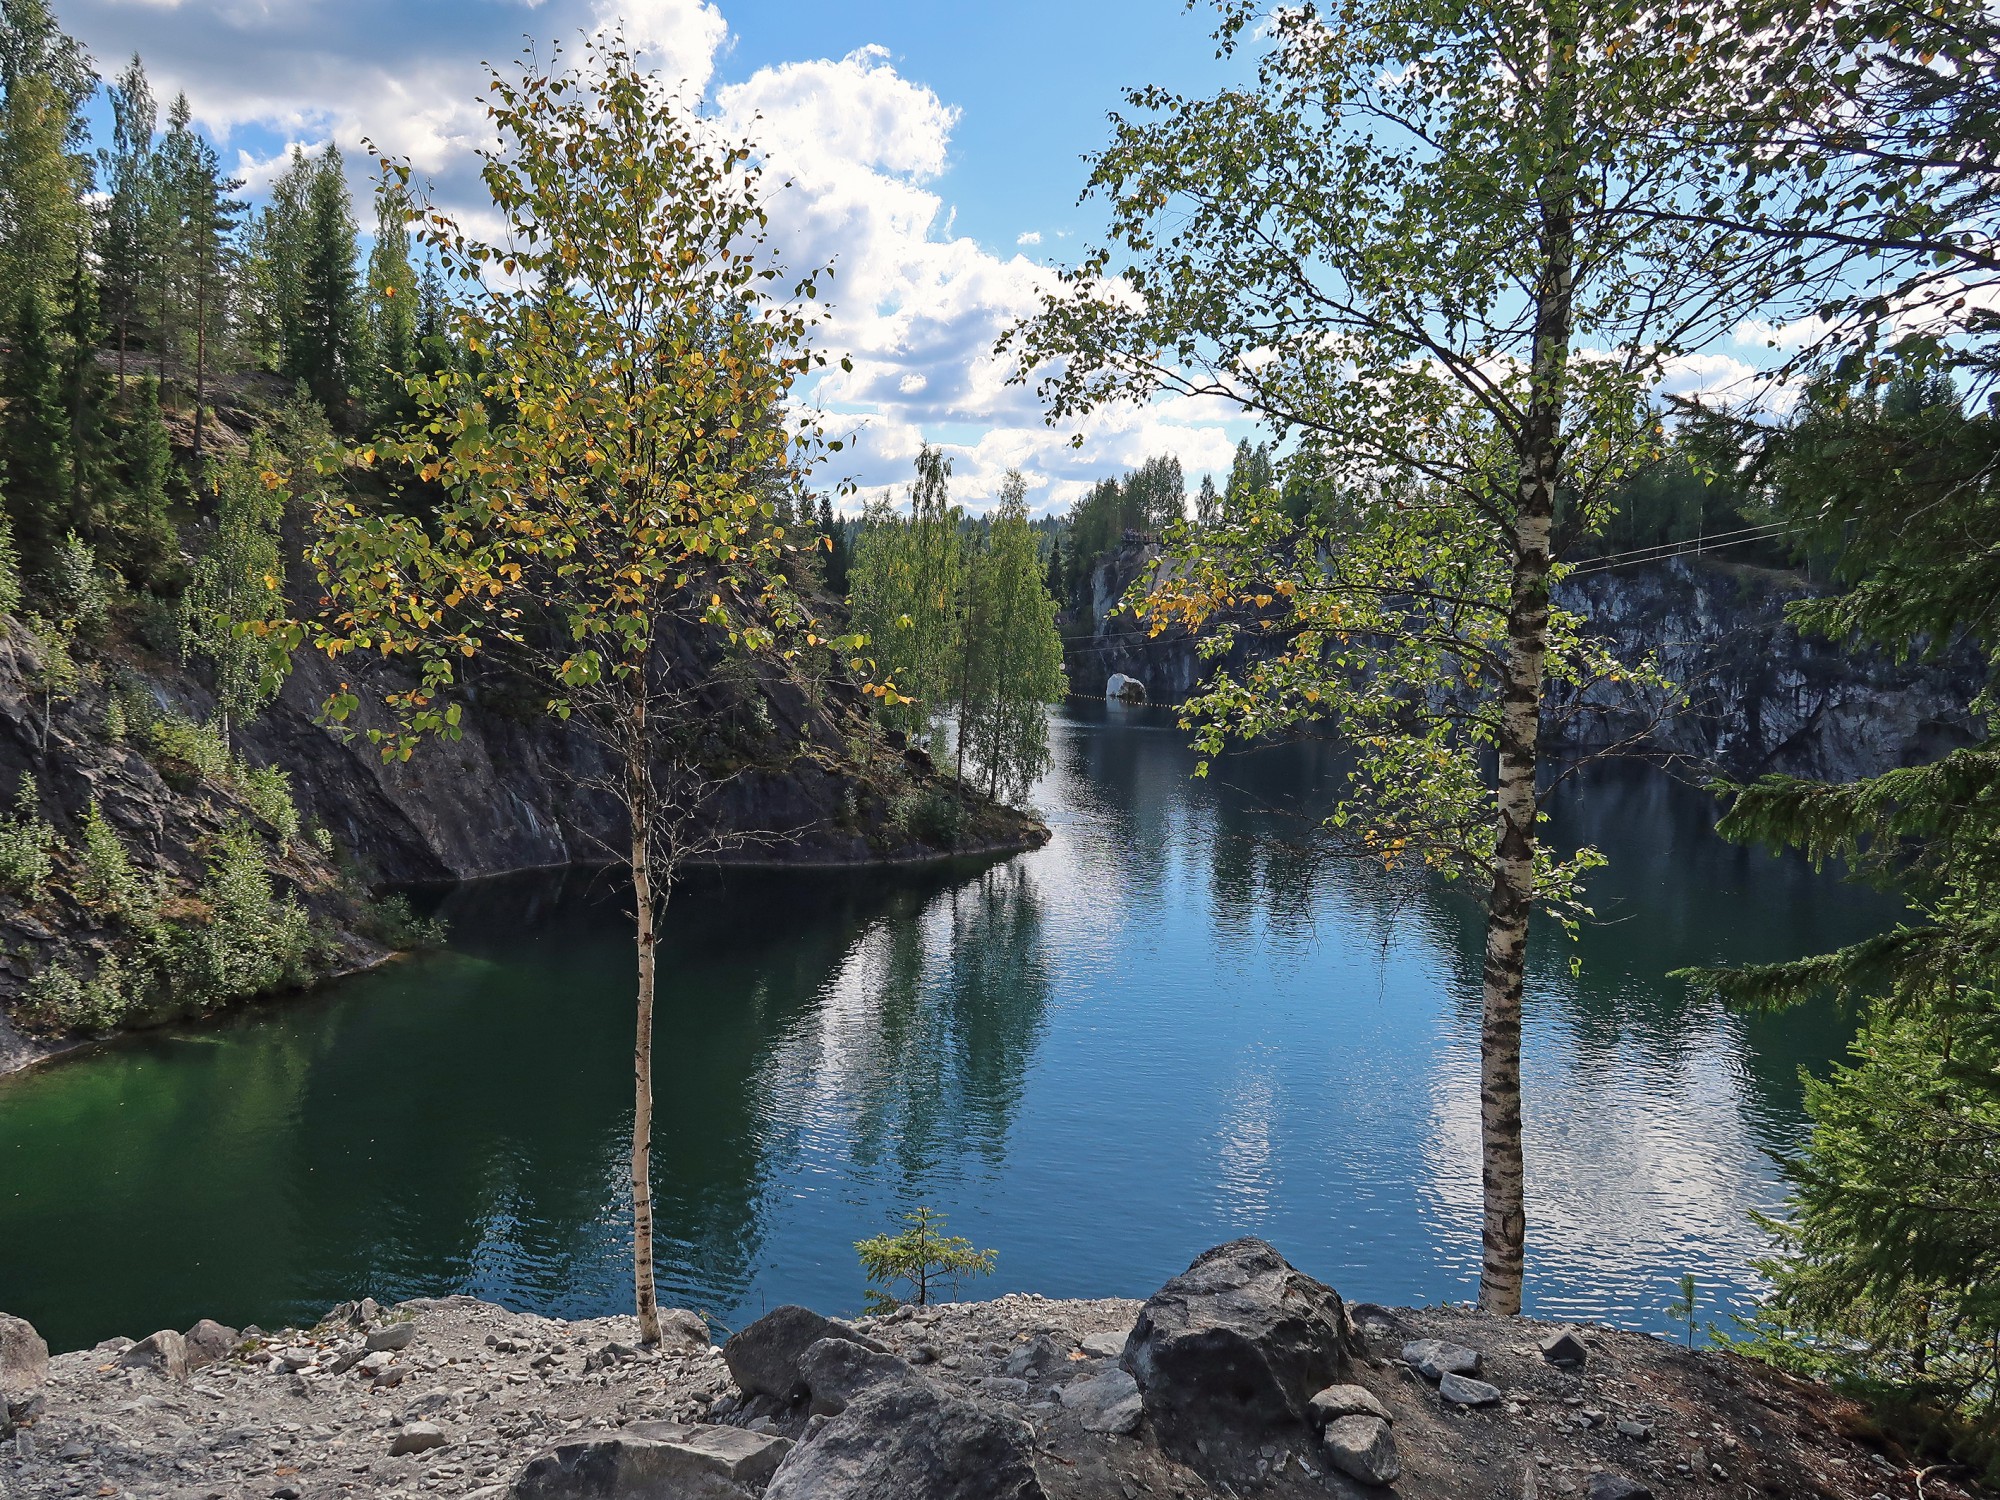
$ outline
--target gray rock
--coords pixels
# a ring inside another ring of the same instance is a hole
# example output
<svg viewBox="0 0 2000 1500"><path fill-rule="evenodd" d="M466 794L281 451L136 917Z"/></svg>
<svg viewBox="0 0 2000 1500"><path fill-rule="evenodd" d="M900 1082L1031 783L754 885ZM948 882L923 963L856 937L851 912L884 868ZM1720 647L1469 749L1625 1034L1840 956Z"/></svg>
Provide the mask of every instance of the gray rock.
<svg viewBox="0 0 2000 1500"><path fill-rule="evenodd" d="M1143 1415L1143 1400L1133 1377L1121 1368L1074 1381L1062 1388L1059 1394L1061 1406L1078 1414L1084 1428L1088 1431L1126 1435L1136 1430Z"/></svg>
<svg viewBox="0 0 2000 1500"><path fill-rule="evenodd" d="M1123 1358L1143 1394L1145 1413L1162 1448L1211 1480L1254 1485L1273 1455L1261 1451L1273 1443L1302 1454L1311 1446L1310 1401L1313 1394L1345 1378L1355 1345L1341 1299L1333 1290L1293 1269L1267 1242L1248 1237L1209 1250L1147 1301L1135 1326Z"/></svg>
<svg viewBox="0 0 2000 1500"><path fill-rule="evenodd" d="M1480 1407L1496 1404L1502 1399L1500 1390L1492 1384L1447 1371L1439 1381L1439 1393L1445 1400L1461 1406Z"/></svg>
<svg viewBox="0 0 2000 1500"><path fill-rule="evenodd" d="M1018 1346L1008 1356L1003 1365L1004 1373L1013 1378L1044 1378L1051 1372L1067 1362L1064 1352L1045 1334L1038 1334L1027 1343Z"/></svg>
<svg viewBox="0 0 2000 1500"><path fill-rule="evenodd" d="M118 1364L130 1368L153 1369L177 1378L185 1375L189 1367L185 1338L176 1330L160 1330L133 1345L120 1356Z"/></svg>
<svg viewBox="0 0 2000 1500"><path fill-rule="evenodd" d="M658 1421L630 1423L622 1432L674 1446L702 1460L704 1465L727 1479L749 1485L760 1485L767 1481L794 1444L784 1437L723 1425L695 1425Z"/></svg>
<svg viewBox="0 0 2000 1500"><path fill-rule="evenodd" d="M398 1351L408 1348L415 1339L416 1329L413 1321L401 1321L383 1326L369 1333L365 1339L366 1349L375 1352Z"/></svg>
<svg viewBox="0 0 2000 1500"><path fill-rule="evenodd" d="M1465 1376L1477 1375L1481 1367L1481 1356L1477 1351L1465 1346L1434 1339L1422 1339L1405 1343L1401 1357L1429 1381L1437 1382L1447 1373Z"/></svg>
<svg viewBox="0 0 2000 1500"><path fill-rule="evenodd" d="M668 1345L679 1344L706 1348L712 1342L707 1322L693 1311L675 1308L662 1310L659 1316L663 1343Z"/></svg>
<svg viewBox="0 0 2000 1500"><path fill-rule="evenodd" d="M389 1450L391 1457L430 1451L447 1445L448 1439L444 1432L434 1424L426 1421L418 1421L405 1424L391 1441Z"/></svg>
<svg viewBox="0 0 2000 1500"><path fill-rule="evenodd" d="M1615 1425L1615 1429L1620 1435L1638 1441L1649 1441L1653 1434L1652 1424L1632 1419L1619 1419Z"/></svg>
<svg viewBox="0 0 2000 1500"><path fill-rule="evenodd" d="M882 1345L865 1334L799 1306L785 1304L737 1332L723 1346L724 1359L737 1386L747 1393L768 1395L789 1404L807 1395L807 1388L799 1364L808 1347L824 1339L844 1339L877 1352L885 1352Z"/></svg>
<svg viewBox="0 0 2000 1500"><path fill-rule="evenodd" d="M1606 1472L1591 1473L1587 1482L1587 1500L1653 1500L1652 1491L1644 1485L1622 1475Z"/></svg>
<svg viewBox="0 0 2000 1500"><path fill-rule="evenodd" d="M1311 1398L1310 1409L1315 1421L1326 1423L1343 1416L1362 1415L1393 1423L1394 1418L1382 1402L1364 1387L1350 1384L1328 1386Z"/></svg>
<svg viewBox="0 0 2000 1500"><path fill-rule="evenodd" d="M992 1408L945 1392L926 1380L884 1383L862 1392L809 1443L793 1449L775 1473L763 1500L1002 1500L1047 1500L1033 1464L1033 1433L1023 1421Z"/></svg>
<svg viewBox="0 0 2000 1500"><path fill-rule="evenodd" d="M1588 1352L1577 1329L1565 1328L1542 1340L1539 1346L1543 1358L1550 1364L1567 1367L1580 1367L1587 1363Z"/></svg>
<svg viewBox="0 0 2000 1500"><path fill-rule="evenodd" d="M1122 1357L1130 1335L1130 1330L1093 1333L1085 1336L1079 1346L1085 1354L1097 1358L1117 1359Z"/></svg>
<svg viewBox="0 0 2000 1500"><path fill-rule="evenodd" d="M1365 1484L1383 1486L1393 1484L1401 1473L1390 1423L1378 1417L1362 1414L1349 1414L1334 1418L1328 1425L1323 1436L1323 1446L1329 1463L1340 1472Z"/></svg>
<svg viewBox="0 0 2000 1500"><path fill-rule="evenodd" d="M530 1461L509 1490L510 1500L653 1500L662 1496L677 1500L750 1500L752 1490L728 1476L725 1461L676 1441L632 1435L639 1428L678 1428L678 1424L646 1423L617 1434L580 1437ZM749 1441L783 1443L728 1428L712 1428L713 1432L732 1432Z"/></svg>
<svg viewBox="0 0 2000 1500"><path fill-rule="evenodd" d="M193 1370L203 1368L228 1356L240 1342L241 1336L237 1330L204 1317L183 1334L186 1349L188 1369Z"/></svg>
<svg viewBox="0 0 2000 1500"><path fill-rule="evenodd" d="M30 1323L19 1317L0 1313L0 1397L12 1394L22 1394L39 1386L46 1375L49 1361L49 1347Z"/></svg>
<svg viewBox="0 0 2000 1500"><path fill-rule="evenodd" d="M908 1364L891 1354L872 1350L844 1338L820 1339L806 1349L800 1360L800 1374L810 1394L810 1414L830 1416L840 1414L862 1391L882 1382L918 1379Z"/></svg>

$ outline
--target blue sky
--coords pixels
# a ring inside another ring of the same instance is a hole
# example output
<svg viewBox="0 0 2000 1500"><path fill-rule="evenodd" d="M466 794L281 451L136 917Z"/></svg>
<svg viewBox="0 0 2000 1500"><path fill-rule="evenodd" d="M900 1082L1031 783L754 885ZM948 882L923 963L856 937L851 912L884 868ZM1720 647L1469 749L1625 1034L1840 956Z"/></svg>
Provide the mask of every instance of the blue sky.
<svg viewBox="0 0 2000 1500"><path fill-rule="evenodd" d="M846 473L867 487L903 482L920 441L942 442L955 458L955 494L977 509L1010 466L1024 470L1037 509L1064 507L1095 477L1133 467L1154 452L1178 453L1191 483L1222 466L1244 426L1223 411L1181 403L1103 414L1087 424L1081 450L1044 424L1030 392L1006 385L991 344L1102 223L1096 205L1077 206L1086 153L1102 145L1122 88L1149 81L1209 93L1243 71L1214 57L1209 13L1168 0L1022 0L1009 4L890 3L880 0L482 0L56 0L56 12L110 75L137 49L163 99L185 88L200 123L257 194L280 166L288 144L337 140L359 167L362 136L410 157L447 204L478 211L470 154L482 131L475 98L483 58L510 59L526 35L549 40L620 23L669 79L688 80L733 124L753 133L794 187L773 199L774 217L799 263L834 257L836 320L829 341L855 360L855 372L824 391L830 407L862 430Z"/></svg>

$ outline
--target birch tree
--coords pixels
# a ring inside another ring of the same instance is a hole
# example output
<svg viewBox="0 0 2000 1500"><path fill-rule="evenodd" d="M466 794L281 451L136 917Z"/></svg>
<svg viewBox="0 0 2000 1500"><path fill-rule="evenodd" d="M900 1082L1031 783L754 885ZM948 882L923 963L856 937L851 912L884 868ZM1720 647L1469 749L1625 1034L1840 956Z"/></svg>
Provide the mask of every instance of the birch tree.
<svg viewBox="0 0 2000 1500"><path fill-rule="evenodd" d="M387 755L408 754L422 735L457 736L463 671L481 659L530 676L546 694L547 711L586 730L611 769L603 787L624 806L629 837L618 853L632 880L637 987L631 1179L636 1307L644 1339L658 1341L651 1176L652 1048L658 929L702 784L699 688L686 674L712 643L780 668L787 652L822 645L788 581L799 562L773 516L774 478L803 477L825 446L813 422L784 417L794 384L825 360L810 348L820 271L788 279L768 245L757 161L748 145L722 141L638 67L621 37L586 42L579 62L491 78L489 114L502 145L486 155L483 178L504 233L487 241L435 208L420 208L416 235L467 291L455 313L462 342L480 365L411 379L418 417L406 436L361 453L445 498L386 509L332 496L322 502L314 560L327 602L313 634L335 659L380 654L414 668L414 682L386 696L391 725L373 731ZM337 719L361 706L351 686L328 705Z"/></svg>
<svg viewBox="0 0 2000 1500"><path fill-rule="evenodd" d="M1697 197L1713 164L1660 124L1699 105L1730 17L1698 8L1535 0L1263 8L1224 0L1216 36L1227 53L1258 47L1254 83L1202 100L1155 87L1133 91L1090 180L1110 208L1111 234L1007 341L1061 423L1106 404L1178 395L1225 401L1274 427L1295 466L1343 485L1350 525L1278 517L1269 496L1243 518L1222 507L1235 538L1155 613L1205 627L1246 609L1291 636L1282 658L1238 679L1221 675L1191 713L1207 744L1329 716L1365 754L1350 791L1326 810L1334 836L1477 882L1486 911L1481 1030L1482 1306L1506 1314L1521 1308L1526 1228L1520 1049L1527 940L1536 903L1574 910L1590 852L1559 860L1540 837L1539 721L1552 678L1581 677L1605 665L1550 600L1558 515L1587 528L1610 490L1660 450L1654 389L1676 359L1732 328L1763 290L1738 233L1652 214L1657 203ZM1408 720L1355 686L1371 654L1394 654Z"/></svg>
<svg viewBox="0 0 2000 1500"><path fill-rule="evenodd" d="M855 630L866 637L876 679L894 684L894 692L883 700L882 721L933 753L944 743L945 725L962 683L967 546L961 530L963 512L949 500L950 461L938 450L925 445L917 460L917 477L909 492L910 516L905 522L885 500L872 505L864 515L851 573L851 617Z"/></svg>

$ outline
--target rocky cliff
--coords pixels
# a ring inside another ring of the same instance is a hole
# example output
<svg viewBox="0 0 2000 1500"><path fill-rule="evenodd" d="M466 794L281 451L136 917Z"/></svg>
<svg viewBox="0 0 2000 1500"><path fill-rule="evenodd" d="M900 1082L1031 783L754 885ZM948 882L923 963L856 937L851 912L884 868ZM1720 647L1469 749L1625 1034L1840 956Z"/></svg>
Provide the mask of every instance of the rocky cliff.
<svg viewBox="0 0 2000 1500"><path fill-rule="evenodd" d="M604 767L591 739L546 717L533 693L498 678L477 682L460 741L427 743L407 762L385 762L364 736L323 726L318 709L338 680L324 659L303 652L277 703L225 745L208 730L214 703L202 682L122 628L87 652L74 682L50 693L47 647L19 622L0 620L0 1074L90 1034L157 1022L376 962L407 940L404 918L371 899L384 887L615 860L624 836L621 809L588 784ZM717 857L745 861L843 863L905 861L1033 847L1048 835L1033 817L989 802L890 741L847 682L811 684L769 673L718 682L703 705L706 756L716 784L701 816L733 845ZM284 962L259 966L217 947L265 948L283 938ZM223 886L262 878L267 890L237 914ZM232 847L239 852L233 878L220 870ZM364 702L382 684L358 677Z"/></svg>
<svg viewBox="0 0 2000 1500"><path fill-rule="evenodd" d="M1589 575L1564 584L1558 601L1581 613L1630 660L1658 657L1679 695L1599 700L1596 714L1551 714L1548 748L1572 755L1638 734L1653 751L1681 758L1699 771L1739 777L1776 772L1840 781L1931 759L1978 737L1979 727L1964 710L1983 678L1978 654L1962 648L1935 662L1898 660L1881 651L1801 635L1785 618L1785 606L1809 591L1803 575L1696 556ZM1178 703L1214 669L1178 628L1153 639L1118 603L1137 579L1157 579L1163 566L1157 547L1125 549L1100 561L1091 577L1091 616L1066 627L1072 690L1100 696L1110 675L1121 673L1144 682L1150 702ZM1229 662L1238 667L1257 643L1247 640Z"/></svg>

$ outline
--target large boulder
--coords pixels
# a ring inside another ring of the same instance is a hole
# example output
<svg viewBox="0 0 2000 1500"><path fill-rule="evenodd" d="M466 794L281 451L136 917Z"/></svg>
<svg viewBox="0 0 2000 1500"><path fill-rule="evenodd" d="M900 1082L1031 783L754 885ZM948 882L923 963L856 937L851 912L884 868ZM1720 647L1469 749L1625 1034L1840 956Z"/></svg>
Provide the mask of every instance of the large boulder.
<svg viewBox="0 0 2000 1500"><path fill-rule="evenodd" d="M644 1422L617 1433L583 1434L530 1462L509 1490L510 1500L698 1500L750 1500L753 1486L768 1478L792 1445L785 1439L722 1426L695 1427L663 1422Z"/></svg>
<svg viewBox="0 0 2000 1500"><path fill-rule="evenodd" d="M762 1394L790 1404L805 1397L809 1388L800 1369L805 1350L823 1339L843 1339L878 1352L886 1352L881 1344L851 1328L798 1305L780 1306L735 1334L723 1345L723 1355L735 1383L747 1394Z"/></svg>
<svg viewBox="0 0 2000 1500"><path fill-rule="evenodd" d="M238 1330L205 1318L196 1322L183 1336L187 1359L187 1367L191 1370L199 1369L223 1359L233 1351L242 1340Z"/></svg>
<svg viewBox="0 0 2000 1500"><path fill-rule="evenodd" d="M814 1437L789 1453L773 1478L763 1500L1047 1500L1033 1461L1034 1434L1023 1421L992 1407L948 1393L922 1378L884 1382L861 1392Z"/></svg>
<svg viewBox="0 0 2000 1500"><path fill-rule="evenodd" d="M49 1361L49 1347L30 1323L16 1316L0 1313L0 1398L25 1393L39 1386L46 1375Z"/></svg>
<svg viewBox="0 0 2000 1500"><path fill-rule="evenodd" d="M1312 1447L1312 1397L1345 1378L1358 1345L1339 1295L1290 1266L1274 1248L1260 1239L1244 1238L1208 1250L1146 1302L1127 1344L1123 1362L1138 1383L1149 1424L1165 1450L1206 1475L1235 1484L1255 1484L1269 1465L1268 1445L1305 1454Z"/></svg>
<svg viewBox="0 0 2000 1500"><path fill-rule="evenodd" d="M892 1354L876 1351L844 1338L827 1338L814 1342L800 1358L800 1374L810 1393L810 1415L838 1415L863 1391L881 1383L920 1379L906 1362Z"/></svg>
<svg viewBox="0 0 2000 1500"><path fill-rule="evenodd" d="M157 1331L132 1346L121 1355L118 1362L123 1367L155 1370L176 1378L185 1376L189 1369L186 1341L181 1333L171 1329Z"/></svg>

